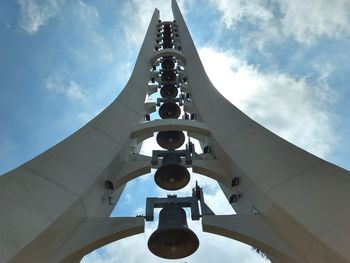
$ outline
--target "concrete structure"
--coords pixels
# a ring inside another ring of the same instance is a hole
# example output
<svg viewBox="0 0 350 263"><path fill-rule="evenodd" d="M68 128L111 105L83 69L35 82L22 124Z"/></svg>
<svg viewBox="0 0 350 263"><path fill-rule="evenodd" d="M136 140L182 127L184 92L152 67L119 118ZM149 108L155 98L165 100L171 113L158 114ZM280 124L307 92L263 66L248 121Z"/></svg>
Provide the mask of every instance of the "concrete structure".
<svg viewBox="0 0 350 263"><path fill-rule="evenodd" d="M140 143L157 131L172 130L187 130L189 135L200 140L203 146L210 146L210 153L194 156L192 165L193 171L217 179L238 215L202 216L203 230L238 240L260 249L266 253L273 263L297 262L324 263L350 262L350 210L346 202L350 199L350 173L311 154L282 139L249 118L230 103L213 87L205 73L192 40L176 2L172 1L172 8L179 34L173 49L154 50L159 24L159 11L155 10L132 75L125 88L115 101L93 120L65 140L28 162L0 177L0 262L13 263L25 262L76 263L86 254L101 246L122 238L143 232L145 220L141 217L108 218L126 182L151 171L151 157L138 154ZM184 102L185 111L196 115L196 120L170 120L144 121L144 117L156 109L155 103L145 103L145 98L157 90L154 84L146 85L157 75L153 67L162 56L175 56L183 69L179 74L187 80L181 83L181 91L191 95ZM106 185L106 181L112 182L114 186Z"/></svg>

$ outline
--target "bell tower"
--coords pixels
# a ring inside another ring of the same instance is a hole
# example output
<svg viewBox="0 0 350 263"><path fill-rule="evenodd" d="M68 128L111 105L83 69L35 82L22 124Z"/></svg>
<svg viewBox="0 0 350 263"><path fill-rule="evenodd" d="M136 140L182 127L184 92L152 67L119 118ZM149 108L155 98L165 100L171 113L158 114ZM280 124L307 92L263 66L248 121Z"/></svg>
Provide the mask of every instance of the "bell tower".
<svg viewBox="0 0 350 263"><path fill-rule="evenodd" d="M277 136L248 117L223 97L211 83L206 74L177 3L173 0L172 5L174 21L161 21L157 8L154 12L132 74L124 90L106 109L78 131L40 155L0 177L0 262L13 263L31 262L36 263L76 263L93 250L117 240L143 232L145 222L154 220L154 208L161 208L158 228L149 238L147 245L151 252L160 257L170 259L182 258L191 255L200 245L200 241L188 227L184 207L190 208L192 220L202 219L203 231L231 238L248 244L264 252L273 263L350 262L349 236L350 232L350 213L345 201L350 200L350 173L307 152ZM151 168L156 169L154 177L155 185L175 193L166 197L147 197L145 216L131 217L109 217L127 182L137 177L151 172ZM225 195L237 213L233 215L215 215L205 203L202 189L197 184L189 196L178 197L175 192L187 185L190 179L189 169L218 181ZM162 150L154 150L151 157L140 154L141 143L154 135ZM202 151L197 154L192 139L199 140Z"/></svg>

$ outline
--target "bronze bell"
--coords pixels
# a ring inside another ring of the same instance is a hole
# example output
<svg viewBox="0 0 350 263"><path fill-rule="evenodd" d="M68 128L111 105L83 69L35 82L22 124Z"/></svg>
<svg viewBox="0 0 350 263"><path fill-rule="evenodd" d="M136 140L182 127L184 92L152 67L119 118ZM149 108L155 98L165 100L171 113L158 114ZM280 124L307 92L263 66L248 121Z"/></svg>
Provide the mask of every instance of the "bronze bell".
<svg viewBox="0 0 350 263"><path fill-rule="evenodd" d="M155 173L154 178L156 184L163 189L168 190L177 190L182 188L186 186L190 180L190 175L186 167L182 166L180 157L176 155L169 155L164 157L161 168L160 166Z"/></svg>
<svg viewBox="0 0 350 263"><path fill-rule="evenodd" d="M185 210L177 204L169 204L160 211L159 218L159 224L157 230L153 232L148 241L148 247L151 252L155 255L162 258L169 259L180 259L191 255L198 249L199 245L199 241L197 236L192 230L188 228Z"/></svg>
<svg viewBox="0 0 350 263"><path fill-rule="evenodd" d="M159 109L159 114L162 119L166 119L170 118L175 119L179 118L181 111L180 107L174 102L166 102L162 104L162 105Z"/></svg>
<svg viewBox="0 0 350 263"><path fill-rule="evenodd" d="M160 90L160 94L163 98L172 99L170 98L175 98L178 94L178 88L173 84L164 84Z"/></svg>
<svg viewBox="0 0 350 263"><path fill-rule="evenodd" d="M184 144L185 140L185 136L183 132L181 131L159 131L156 138L157 142L162 148L170 150L176 149L180 147Z"/></svg>
<svg viewBox="0 0 350 263"><path fill-rule="evenodd" d="M176 74L174 70L166 70L164 71L163 71L161 76L161 80L167 82L174 82L176 79Z"/></svg>

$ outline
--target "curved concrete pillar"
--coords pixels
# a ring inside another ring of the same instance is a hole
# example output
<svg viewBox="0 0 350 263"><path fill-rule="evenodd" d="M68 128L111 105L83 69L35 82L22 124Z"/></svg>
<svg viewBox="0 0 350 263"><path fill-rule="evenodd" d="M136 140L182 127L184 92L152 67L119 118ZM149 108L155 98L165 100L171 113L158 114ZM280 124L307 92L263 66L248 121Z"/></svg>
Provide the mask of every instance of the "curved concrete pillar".
<svg viewBox="0 0 350 263"><path fill-rule="evenodd" d="M193 106L199 119L208 126L211 133L210 138L210 144L213 154L229 174L239 174L240 184L225 192L228 199L236 187L243 196L239 201L232 204L235 211L239 214L248 214L252 212L253 208L261 214L271 227L271 232L277 233L300 257L311 263L316 262L321 263L350 262L350 251L347 246L350 232L350 211L343 206L344 200L350 200L350 172L345 170L315 156L284 140L251 119L233 105L218 92L212 84L205 72L194 44L176 1L172 0L172 6L174 17L177 23L182 46L182 52L187 59L186 64L186 69L191 87Z"/></svg>
<svg viewBox="0 0 350 263"><path fill-rule="evenodd" d="M79 130L58 144L28 162L0 177L0 212L0 262L7 263L20 263L24 262L39 263L47 263L58 253L68 240L74 239L76 232L88 218L97 217L105 218L106 223L115 203L105 201L110 192L106 187L106 180L110 180L120 173L124 161L129 158L129 154L136 143L128 137L133 127L140 123L146 113L144 104L148 88L147 84L150 80L150 59L154 54L153 49L157 31L156 27L159 19L159 11L155 10L132 74L125 88L113 102L101 113ZM126 224L125 229L112 237L101 238L98 242L102 243L140 232L141 228L137 227L135 231L129 231ZM122 183L113 194L114 201L118 201L123 188ZM96 234L92 228L86 228L86 234ZM78 255L69 262L80 260ZM97 246L89 244L90 249ZM134 221L130 218L132 226Z"/></svg>

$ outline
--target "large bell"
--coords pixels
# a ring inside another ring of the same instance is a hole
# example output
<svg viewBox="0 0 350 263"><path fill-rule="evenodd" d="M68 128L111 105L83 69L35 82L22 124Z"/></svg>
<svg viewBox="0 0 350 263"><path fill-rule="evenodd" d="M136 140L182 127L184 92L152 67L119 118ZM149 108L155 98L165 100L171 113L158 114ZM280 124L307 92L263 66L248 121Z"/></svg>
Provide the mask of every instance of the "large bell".
<svg viewBox="0 0 350 263"><path fill-rule="evenodd" d="M160 90L160 94L163 98L172 99L170 98L175 98L178 94L178 88L173 84L164 84Z"/></svg>
<svg viewBox="0 0 350 263"><path fill-rule="evenodd" d="M176 79L176 74L174 70L166 70L164 71L163 71L161 76L161 80L167 82L174 82Z"/></svg>
<svg viewBox="0 0 350 263"><path fill-rule="evenodd" d="M198 238L194 232L190 229L188 227L186 219L186 214L183 208L175 204L169 205L160 210L159 219L159 225L157 230L153 232L148 241L148 247L151 252L155 255L162 258L169 259L180 259L189 256L195 252L199 246L199 242Z"/></svg>
<svg viewBox="0 0 350 263"><path fill-rule="evenodd" d="M162 104L162 105L159 109L159 114L162 119L167 119L169 118L176 119L180 116L181 112L181 110L179 106L174 102L166 102Z"/></svg>
<svg viewBox="0 0 350 263"><path fill-rule="evenodd" d="M170 150L176 149L180 147L184 144L185 140L185 136L183 132L181 131L159 131L156 138L157 142L162 148Z"/></svg>
<svg viewBox="0 0 350 263"><path fill-rule="evenodd" d="M156 184L163 189L168 190L177 190L182 188L186 186L190 180L190 175L186 167L182 166L180 157L173 155L165 156L161 167L155 172L154 179Z"/></svg>

